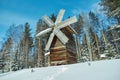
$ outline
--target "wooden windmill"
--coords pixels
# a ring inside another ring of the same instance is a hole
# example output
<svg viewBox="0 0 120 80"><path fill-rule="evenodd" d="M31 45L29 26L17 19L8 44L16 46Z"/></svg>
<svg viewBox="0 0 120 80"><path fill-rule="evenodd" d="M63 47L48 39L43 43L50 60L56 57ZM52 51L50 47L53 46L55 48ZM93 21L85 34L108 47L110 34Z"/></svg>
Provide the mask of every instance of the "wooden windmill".
<svg viewBox="0 0 120 80"><path fill-rule="evenodd" d="M50 28L47 29L42 31L35 36L38 37L45 34L49 32L51 32L50 36L49 37L48 41L46 45L45 50L47 53L49 50L50 65L54 65L69 64L76 63L76 48L75 41L73 37L73 34L77 33L72 29L73 28L69 25L74 23L77 22L77 18L75 16L68 19L64 21L62 21L62 20L65 10L61 9L59 13L55 22L55 23L50 19L46 16L43 16L44 21L45 21Z"/></svg>

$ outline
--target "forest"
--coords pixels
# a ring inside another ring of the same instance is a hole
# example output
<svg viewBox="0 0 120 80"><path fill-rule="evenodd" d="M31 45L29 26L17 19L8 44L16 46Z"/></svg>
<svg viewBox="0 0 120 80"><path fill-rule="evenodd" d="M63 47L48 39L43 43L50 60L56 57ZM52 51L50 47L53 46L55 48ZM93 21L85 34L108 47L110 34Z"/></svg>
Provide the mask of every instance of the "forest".
<svg viewBox="0 0 120 80"><path fill-rule="evenodd" d="M101 15L96 14L95 12L91 11L87 14L80 12L79 15L76 15L78 20L75 24L71 25L77 33L74 37L76 38L77 42L77 54L76 59L77 57L77 63L80 63L90 61L96 61L106 59L120 59L120 0L100 0L102 1L98 4L103 7L100 11L103 12L106 17L102 18L101 19ZM35 27L36 29L35 33L31 33L31 27L29 23L27 22L24 23L26 24L22 24L14 25L16 24L11 24L9 28L6 32L6 35L3 41L2 45L0 49L0 71L4 73L4 72L20 70L20 69L29 68L40 67L44 67L48 66L47 64L47 60L45 55L45 51L44 49L48 39L49 35L49 33L44 35L40 37L36 37L36 33L37 35L39 32L48 28L48 25L41 19L39 19ZM53 13L49 16L55 23L56 17L57 15Z"/></svg>

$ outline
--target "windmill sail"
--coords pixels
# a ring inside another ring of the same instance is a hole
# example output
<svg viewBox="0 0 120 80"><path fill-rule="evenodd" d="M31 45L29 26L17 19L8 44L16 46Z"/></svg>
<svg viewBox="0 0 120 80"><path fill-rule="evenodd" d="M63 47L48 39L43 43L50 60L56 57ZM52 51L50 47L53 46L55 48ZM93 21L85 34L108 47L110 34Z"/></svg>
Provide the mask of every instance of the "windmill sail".
<svg viewBox="0 0 120 80"><path fill-rule="evenodd" d="M48 51L51 45L52 41L54 37L54 33L51 33L47 43L45 49L45 51Z"/></svg>
<svg viewBox="0 0 120 80"><path fill-rule="evenodd" d="M51 31L52 31L52 28L49 28L47 29L43 31L42 31L35 36L38 37Z"/></svg>
<svg viewBox="0 0 120 80"><path fill-rule="evenodd" d="M55 30L54 31L55 35L59 38L57 39L61 39L59 40L64 44L66 44L68 41L69 39L65 36L67 35L62 34L64 33L57 29Z"/></svg>
<svg viewBox="0 0 120 80"><path fill-rule="evenodd" d="M62 20L65 10L63 9L61 9L57 17L55 24L60 23Z"/></svg>
<svg viewBox="0 0 120 80"><path fill-rule="evenodd" d="M60 23L58 23L57 28L59 28L60 29L65 27L76 22L77 22L77 18L75 16L73 17L68 19Z"/></svg>
<svg viewBox="0 0 120 80"><path fill-rule="evenodd" d="M44 16L43 17L44 21L48 24L47 25L51 27L52 26L54 26L54 24L52 20L50 19L48 18L50 17Z"/></svg>

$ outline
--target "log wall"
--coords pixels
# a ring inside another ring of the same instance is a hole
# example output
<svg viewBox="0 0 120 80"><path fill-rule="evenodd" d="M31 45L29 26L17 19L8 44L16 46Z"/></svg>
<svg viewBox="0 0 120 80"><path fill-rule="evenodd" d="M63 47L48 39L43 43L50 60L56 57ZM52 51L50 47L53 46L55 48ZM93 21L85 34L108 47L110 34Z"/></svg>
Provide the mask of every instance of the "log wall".
<svg viewBox="0 0 120 80"><path fill-rule="evenodd" d="M74 38L72 34L73 34L72 29L71 31L69 27L67 27L63 29L60 30L69 38L69 42L68 40L67 44L63 45L65 44L62 44L60 40L55 36L52 43L50 51L50 57L49 55L50 59L50 64L51 66L58 65L72 64L77 62L76 55L77 54L75 42Z"/></svg>

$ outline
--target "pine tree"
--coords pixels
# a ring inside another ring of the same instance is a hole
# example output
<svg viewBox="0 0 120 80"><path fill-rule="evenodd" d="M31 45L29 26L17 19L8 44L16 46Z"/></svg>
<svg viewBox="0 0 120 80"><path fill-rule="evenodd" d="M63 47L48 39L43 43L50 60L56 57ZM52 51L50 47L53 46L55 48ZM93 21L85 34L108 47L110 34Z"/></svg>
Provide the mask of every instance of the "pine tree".
<svg viewBox="0 0 120 80"><path fill-rule="evenodd" d="M38 37L37 39L36 37L36 43L35 41L36 45L37 61L37 66L40 67L44 66L44 46L43 48L44 43L41 41L43 41L42 38L44 37ZM40 20L37 22L36 33L37 34L44 29L44 24L42 20Z"/></svg>
<svg viewBox="0 0 120 80"><path fill-rule="evenodd" d="M92 55L91 40L90 37L90 26L89 21L86 15L85 14L81 15L83 16L83 23L84 21L83 26L84 27L83 30L86 36L87 43L87 47L89 52L89 61L92 61L93 60Z"/></svg>
<svg viewBox="0 0 120 80"><path fill-rule="evenodd" d="M11 71L12 62L13 62L12 58L11 54L12 56L12 40L13 39L9 38L5 41L2 52L2 57L5 63L4 69L8 70L6 71Z"/></svg>
<svg viewBox="0 0 120 80"><path fill-rule="evenodd" d="M2 53L1 51L2 55L2 59L4 59L4 62L7 64L3 67L9 71L9 70L13 70L11 68L13 64L14 66L14 62L17 63L18 63L16 58L14 57L18 57L17 46L20 38L22 34L21 35L22 31L22 25L19 25L17 26L13 24L13 25L10 26L6 33L5 39L4 42L2 49Z"/></svg>
<svg viewBox="0 0 120 80"><path fill-rule="evenodd" d="M89 52L87 46L87 42L86 35L84 33L82 36L82 39L83 37L82 41L81 54L81 62L84 62L89 61L90 57L89 59Z"/></svg>
<svg viewBox="0 0 120 80"><path fill-rule="evenodd" d="M96 39L97 39L98 42L98 36L96 35L96 33L92 32L92 28L90 27L90 29L89 28L90 40L91 42L90 41L91 49L92 49L92 60L98 60L99 59L98 46L97 45ZM97 38L95 39L95 38ZM96 36L95 35L96 35ZM100 50L100 49L99 50Z"/></svg>
<svg viewBox="0 0 120 80"><path fill-rule="evenodd" d="M109 42L107 41L105 44L105 49L103 54L105 54L109 59L114 58L117 53L115 48L114 45L113 45Z"/></svg>
<svg viewBox="0 0 120 80"><path fill-rule="evenodd" d="M119 5L120 1L120 0L101 0L100 5L104 7L103 8L102 10L106 12L104 13L109 17L113 16L114 17L117 19L119 25L120 23L120 3Z"/></svg>
<svg viewBox="0 0 120 80"><path fill-rule="evenodd" d="M99 46L98 35L97 34L99 30L100 26L98 17L92 12L90 10L89 15L91 27L91 37L93 37L93 40L96 40L91 42L95 42L93 44L93 55L96 55L97 58L99 58L100 50ZM97 46L97 50L96 48Z"/></svg>
<svg viewBox="0 0 120 80"><path fill-rule="evenodd" d="M18 64L21 69L24 67L24 61L25 63L24 56L24 45L23 41L24 43L23 38L21 38L18 45L18 48L19 60Z"/></svg>
<svg viewBox="0 0 120 80"><path fill-rule="evenodd" d="M5 58L4 54L2 54L3 51L1 49L0 54L0 70L3 74L4 72L5 62Z"/></svg>
<svg viewBox="0 0 120 80"><path fill-rule="evenodd" d="M18 58L18 57L21 52L18 51L18 48L19 42L23 35L23 26L21 25L17 25L17 26L13 24L9 27L9 28L6 33L6 37L10 37L12 41L11 52L12 50L11 54L12 53L11 55L12 59L11 58L12 62L12 65L11 66L15 64L13 63L18 64L19 63ZM17 58L16 59L16 57L17 57Z"/></svg>
<svg viewBox="0 0 120 80"><path fill-rule="evenodd" d="M81 50L82 49L80 43L80 39L82 38L83 28L83 18L80 14L78 17L78 21L74 24L74 28L77 33L75 36L76 38L76 44L78 48L76 49L78 50L77 53L78 51L77 56L78 62L80 62L82 57Z"/></svg>
<svg viewBox="0 0 120 80"><path fill-rule="evenodd" d="M51 14L50 18L54 23L56 20L56 16L53 12L53 14Z"/></svg>
<svg viewBox="0 0 120 80"><path fill-rule="evenodd" d="M107 31L102 31L102 40L103 38L101 48L103 52L103 53L105 56L106 57L109 59L114 58L117 52L117 51L114 45L110 40L111 37L108 36L112 34L106 34L109 32ZM104 28L102 29L104 30ZM104 44L104 45L103 46L103 44ZM102 54L101 53L101 55L102 55ZM101 56L101 58L102 58L102 57Z"/></svg>
<svg viewBox="0 0 120 80"><path fill-rule="evenodd" d="M22 39L23 43L23 50L24 54L23 52L24 58L23 62L24 60L25 62L24 63L24 67L27 68L29 67L29 61L30 51L33 41L32 43L32 39L30 31L30 25L27 23L26 22L24 26L25 28L23 36L23 41Z"/></svg>
<svg viewBox="0 0 120 80"><path fill-rule="evenodd" d="M120 34L119 36L120 32L120 28L119 25L114 25L116 26L113 26L108 29L107 36L108 40L110 40L110 41L115 47L117 51L116 58L119 58L120 54L120 45L119 47L120 43Z"/></svg>

